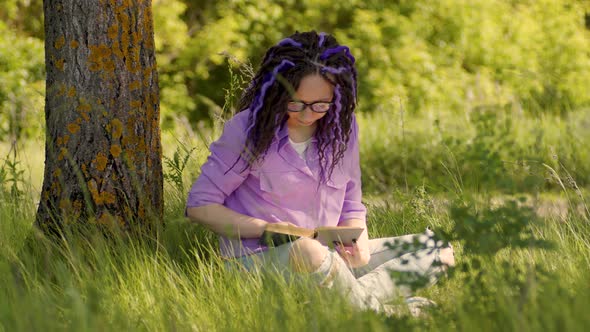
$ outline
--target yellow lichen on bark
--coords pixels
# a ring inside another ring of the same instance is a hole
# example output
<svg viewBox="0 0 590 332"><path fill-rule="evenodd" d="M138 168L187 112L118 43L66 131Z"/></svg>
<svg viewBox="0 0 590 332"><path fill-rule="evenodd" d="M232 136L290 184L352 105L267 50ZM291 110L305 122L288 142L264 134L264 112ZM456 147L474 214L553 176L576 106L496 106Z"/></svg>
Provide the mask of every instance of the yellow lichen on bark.
<svg viewBox="0 0 590 332"><path fill-rule="evenodd" d="M145 210L144 205L140 202L139 201L138 211L138 215L140 218L144 218L145 216Z"/></svg>
<svg viewBox="0 0 590 332"><path fill-rule="evenodd" d="M89 177L89 173L88 173L86 164L83 163L81 166L81 169L85 177L87 178Z"/></svg>
<svg viewBox="0 0 590 332"><path fill-rule="evenodd" d="M144 140L139 140L137 146L137 151L142 152L146 152L146 145Z"/></svg>
<svg viewBox="0 0 590 332"><path fill-rule="evenodd" d="M110 71L114 70L114 65L110 57L112 53L112 50L104 44L98 45L89 45L90 53L87 60L89 69L91 71L98 71L104 68L106 71Z"/></svg>
<svg viewBox="0 0 590 332"><path fill-rule="evenodd" d="M69 200L67 199L61 199L59 203L59 205L60 209L65 210L70 210L71 205Z"/></svg>
<svg viewBox="0 0 590 332"><path fill-rule="evenodd" d="M116 67L114 62L111 60L109 59L104 61L103 66L104 71L108 73L112 73L114 72Z"/></svg>
<svg viewBox="0 0 590 332"><path fill-rule="evenodd" d="M132 81L129 85L129 89L132 91L137 90L140 88L140 82L138 81Z"/></svg>
<svg viewBox="0 0 590 332"><path fill-rule="evenodd" d="M121 145L115 144L111 146L110 151L111 155L116 158L121 154L122 150L120 146Z"/></svg>
<svg viewBox="0 0 590 332"><path fill-rule="evenodd" d="M109 192L105 191L101 192L101 198L104 204L111 204L115 203L116 199L115 195Z"/></svg>
<svg viewBox="0 0 590 332"><path fill-rule="evenodd" d="M150 86L151 82L151 78L153 71L154 70L150 67L145 67L142 72L143 82L143 86L147 88Z"/></svg>
<svg viewBox="0 0 590 332"><path fill-rule="evenodd" d="M124 55L122 51L121 50L120 45L118 41L114 41L112 44L112 51L115 56L120 60L123 59Z"/></svg>
<svg viewBox="0 0 590 332"><path fill-rule="evenodd" d="M107 191L98 192L97 183L93 180L91 180L87 182L89 192L90 192L93 200L97 205L110 204L112 204L116 202L116 197L114 194Z"/></svg>
<svg viewBox="0 0 590 332"><path fill-rule="evenodd" d="M69 123L67 126L68 131L72 134L75 134L80 130L80 126L78 124L74 123Z"/></svg>
<svg viewBox="0 0 590 332"><path fill-rule="evenodd" d="M62 173L61 169L59 168L57 168L53 171L52 176L55 177L60 177Z"/></svg>
<svg viewBox="0 0 590 332"><path fill-rule="evenodd" d="M63 84L60 84L57 92L57 96L64 96L62 95L66 94L66 85L62 83Z"/></svg>
<svg viewBox="0 0 590 332"><path fill-rule="evenodd" d="M123 46L123 50L125 53L126 49L125 45L129 45L129 17L127 14L123 13L118 13L116 16L117 20L121 23L122 30L121 39L121 43Z"/></svg>
<svg viewBox="0 0 590 332"><path fill-rule="evenodd" d="M57 50L61 49L65 44L65 40L64 36L61 36L57 38L57 39L54 43L54 48Z"/></svg>
<svg viewBox="0 0 590 332"><path fill-rule="evenodd" d="M99 171L103 171L107 168L106 167L108 160L107 156L102 152L99 152L95 160L96 162L96 167Z"/></svg>
<svg viewBox="0 0 590 332"><path fill-rule="evenodd" d="M89 114L91 110L91 105L84 100L85 99L80 99L80 103L76 109L84 119L87 123L90 119Z"/></svg>
<svg viewBox="0 0 590 332"><path fill-rule="evenodd" d="M91 106L90 104L86 102L81 100L80 103L77 108L77 111L84 112L89 112L91 110Z"/></svg>
<svg viewBox="0 0 590 332"><path fill-rule="evenodd" d="M79 45L78 41L74 40L73 39L70 43L70 48L75 49L76 49L80 46Z"/></svg>
<svg viewBox="0 0 590 332"><path fill-rule="evenodd" d="M61 186L58 181L53 181L50 188L50 191L57 195L60 195L61 193Z"/></svg>
<svg viewBox="0 0 590 332"><path fill-rule="evenodd" d="M103 225L107 226L112 227L114 223L113 218L109 213L105 212L97 219L97 223Z"/></svg>
<svg viewBox="0 0 590 332"><path fill-rule="evenodd" d="M60 150L60 154L59 152L57 159L59 161L63 160L67 152L67 149L64 147L63 146Z"/></svg>
<svg viewBox="0 0 590 332"><path fill-rule="evenodd" d="M108 29L107 33L109 38L112 39L116 39L118 35L119 30L119 26L116 24L113 25L108 28Z"/></svg>
<svg viewBox="0 0 590 332"><path fill-rule="evenodd" d="M92 197L94 202L98 205L102 205L103 201L98 191L96 182L93 180L89 180L87 183L88 189L91 194Z"/></svg>
<svg viewBox="0 0 590 332"><path fill-rule="evenodd" d="M115 8L115 11L117 14L122 12L131 6L128 0L122 0L120 5Z"/></svg>
<svg viewBox="0 0 590 332"><path fill-rule="evenodd" d="M63 58L55 60L55 66L58 70L63 71L64 71L64 66L65 60Z"/></svg>
<svg viewBox="0 0 590 332"><path fill-rule="evenodd" d="M153 49L154 45L153 42L152 33L153 29L152 22L152 15L151 6L145 6L144 8L143 17L144 15L143 24L144 42L144 46L148 49Z"/></svg>
<svg viewBox="0 0 590 332"><path fill-rule="evenodd" d="M123 126L122 122L118 119L112 119L110 123L112 131L112 137L115 139L119 139L122 135L123 130Z"/></svg>
<svg viewBox="0 0 590 332"><path fill-rule="evenodd" d="M71 86L68 90L67 94L69 98L70 97L74 97L76 94L76 90L74 86Z"/></svg>

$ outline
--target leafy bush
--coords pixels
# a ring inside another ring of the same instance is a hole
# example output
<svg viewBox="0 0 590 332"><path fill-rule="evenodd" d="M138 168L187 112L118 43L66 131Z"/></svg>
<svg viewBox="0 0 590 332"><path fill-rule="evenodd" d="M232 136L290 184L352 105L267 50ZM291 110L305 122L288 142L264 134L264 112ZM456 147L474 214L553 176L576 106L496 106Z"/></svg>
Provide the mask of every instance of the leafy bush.
<svg viewBox="0 0 590 332"><path fill-rule="evenodd" d="M23 35L7 26L0 20L0 141L9 136L13 139L38 135L42 127L43 115L42 109L44 101L44 71L43 42L36 38Z"/></svg>
<svg viewBox="0 0 590 332"><path fill-rule="evenodd" d="M590 86L590 57L586 51L590 46L588 32L584 26L583 2L561 1L528 1L521 4L506 0L461 2L456 0L375 2L357 1L340 2L326 1L240 1L194 4L187 3L187 25L195 31L173 66L184 76L189 96L201 95L221 106L224 100L223 90L229 79L222 53L227 52L241 61L249 59L258 62L266 48L293 32L313 29L332 33L344 44L348 45L356 57L359 71L359 99L365 111L373 112L390 106L388 100L401 99L410 113L422 113L437 109L459 111L493 103L507 106L535 115L544 113L565 114L574 109L590 105L590 98L584 87ZM207 116L209 105L197 99L195 108L176 110L195 120ZM204 11L202 15L195 15L196 10Z"/></svg>

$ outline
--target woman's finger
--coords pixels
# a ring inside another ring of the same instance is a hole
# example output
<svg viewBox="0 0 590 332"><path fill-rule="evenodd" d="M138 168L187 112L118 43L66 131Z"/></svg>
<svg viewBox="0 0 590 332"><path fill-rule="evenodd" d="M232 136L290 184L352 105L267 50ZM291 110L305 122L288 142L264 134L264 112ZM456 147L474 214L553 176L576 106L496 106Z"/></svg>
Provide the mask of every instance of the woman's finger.
<svg viewBox="0 0 590 332"><path fill-rule="evenodd" d="M348 256L350 256L350 251L346 249L346 247L341 244L336 244L334 248L342 257L343 258L346 260L348 259Z"/></svg>
<svg viewBox="0 0 590 332"><path fill-rule="evenodd" d="M348 246L343 245L345 244L340 243L339 245L341 252L343 252L347 254L347 255L354 256L354 247Z"/></svg>

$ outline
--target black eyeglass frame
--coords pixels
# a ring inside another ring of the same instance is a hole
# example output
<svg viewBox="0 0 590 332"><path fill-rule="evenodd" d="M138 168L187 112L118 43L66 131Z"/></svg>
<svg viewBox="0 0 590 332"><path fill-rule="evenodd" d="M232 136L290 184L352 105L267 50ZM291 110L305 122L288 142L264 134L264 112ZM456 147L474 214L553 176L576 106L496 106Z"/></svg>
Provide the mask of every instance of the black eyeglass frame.
<svg viewBox="0 0 590 332"><path fill-rule="evenodd" d="M288 102L287 107L287 111L296 113L304 111L306 107L309 107L313 112L322 114L327 112L331 109L334 104L333 100L329 102L323 101L315 101L311 103L307 103L302 101L294 100L292 100ZM318 104L327 104L330 106L324 111L318 111L314 109L314 106ZM293 104L291 103L296 103L302 105L299 111L289 109L289 104Z"/></svg>

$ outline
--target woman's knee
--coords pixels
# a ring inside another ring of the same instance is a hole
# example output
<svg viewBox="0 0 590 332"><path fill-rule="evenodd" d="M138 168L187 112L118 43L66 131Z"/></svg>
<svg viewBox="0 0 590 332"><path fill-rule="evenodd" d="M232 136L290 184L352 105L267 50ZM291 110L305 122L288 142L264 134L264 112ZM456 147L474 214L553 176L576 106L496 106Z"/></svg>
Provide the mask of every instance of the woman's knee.
<svg viewBox="0 0 590 332"><path fill-rule="evenodd" d="M454 252L453 248L451 246L444 248L440 249L439 255L440 261L443 264L447 266L455 266L455 261Z"/></svg>
<svg viewBox="0 0 590 332"><path fill-rule="evenodd" d="M292 247L290 248L289 255L290 266L296 271L301 272L312 272L318 269L322 263L328 251L321 243L315 240L307 238L301 238L293 243Z"/></svg>

